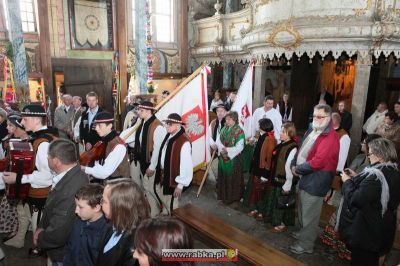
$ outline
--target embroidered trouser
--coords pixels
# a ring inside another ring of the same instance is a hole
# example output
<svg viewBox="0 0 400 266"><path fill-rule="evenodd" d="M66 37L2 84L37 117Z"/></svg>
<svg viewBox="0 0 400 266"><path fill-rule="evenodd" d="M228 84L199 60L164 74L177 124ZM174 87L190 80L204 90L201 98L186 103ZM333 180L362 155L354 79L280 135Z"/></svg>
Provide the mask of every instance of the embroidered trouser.
<svg viewBox="0 0 400 266"><path fill-rule="evenodd" d="M150 178L146 175L141 175L141 178L145 194L150 206L151 210L151 217L156 217L160 212L160 205L155 194L154 189L155 174L153 174Z"/></svg>
<svg viewBox="0 0 400 266"><path fill-rule="evenodd" d="M162 203L163 209L162 207L161 213L164 215L172 215L172 210L173 210L179 207L179 198L174 198L173 195L165 195L164 196L162 187L160 185L156 185L156 191Z"/></svg>

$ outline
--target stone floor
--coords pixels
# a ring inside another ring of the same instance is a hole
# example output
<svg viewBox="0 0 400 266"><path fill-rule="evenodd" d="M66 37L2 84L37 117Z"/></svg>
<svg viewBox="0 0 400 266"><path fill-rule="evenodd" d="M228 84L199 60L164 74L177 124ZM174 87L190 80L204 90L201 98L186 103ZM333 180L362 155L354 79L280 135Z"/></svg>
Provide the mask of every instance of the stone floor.
<svg viewBox="0 0 400 266"><path fill-rule="evenodd" d="M199 198L196 198L197 186L193 186L185 192L181 200L181 205L191 203L203 209L230 224L255 237L262 241L308 265L315 266L333 266L350 265L349 263L338 258L333 254L329 253L324 245L318 240L313 254L294 255L289 251L289 247L294 241L288 234L297 228L289 228L289 231L281 234L274 234L270 232L270 228L263 223L256 220L246 215L246 211L241 204L236 204L229 206L221 206L217 204L214 186L211 182L205 184L204 188ZM32 245L32 234L30 233L26 236L27 246L21 249L7 247L0 243L6 254L6 259L0 262L0 266L6 265L11 266L42 266L46 265L46 258L29 258L28 254L28 250ZM393 249L384 266L396 266L400 260L400 251ZM195 242L197 247L205 247L202 243ZM202 263L198 265L218 265L216 264L210 264ZM230 265L225 263L224 265Z"/></svg>

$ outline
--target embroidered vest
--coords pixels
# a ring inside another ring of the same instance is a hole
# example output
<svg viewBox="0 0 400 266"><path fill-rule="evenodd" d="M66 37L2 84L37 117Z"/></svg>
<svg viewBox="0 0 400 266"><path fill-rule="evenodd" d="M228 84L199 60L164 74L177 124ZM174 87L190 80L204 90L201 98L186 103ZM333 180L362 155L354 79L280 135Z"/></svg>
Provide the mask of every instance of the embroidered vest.
<svg viewBox="0 0 400 266"><path fill-rule="evenodd" d="M184 132L184 130L180 130L175 137L172 137L168 142L169 134L165 137L160 149L159 158L158 169L155 182L160 183L163 188L163 195L172 195L177 185L175 178L180 175L180 167L181 161L180 154L182 147L186 142L190 142L189 138ZM162 172L160 168L161 164L160 162L161 160L162 151L165 145L167 145L164 160L164 168Z"/></svg>
<svg viewBox="0 0 400 266"><path fill-rule="evenodd" d="M44 130L41 130L37 132L35 132L33 138L29 141L31 141L33 147L34 157L34 162L36 162L36 157L38 150L39 145L44 142L49 142L49 143L54 140L58 138L57 137L51 133L48 129ZM47 198L48 194L51 190L51 186L44 188L36 188L30 187L28 197L35 198ZM37 166L35 166L33 170L35 170Z"/></svg>
<svg viewBox="0 0 400 266"><path fill-rule="evenodd" d="M274 169L274 177L278 177L280 179L286 180L286 176L285 165L290 152L295 148L297 148L297 144L293 141L292 140L284 143L281 143L277 146L276 147L273 153L273 157L272 157Z"/></svg>
<svg viewBox="0 0 400 266"><path fill-rule="evenodd" d="M122 161L118 166L114 172L110 175L111 178L120 177L130 177L130 171L128 157L127 153L126 152ZM110 154L115 147L119 144L126 146L125 142L119 137L118 136L109 141L107 145L105 155L106 153L106 157Z"/></svg>
<svg viewBox="0 0 400 266"><path fill-rule="evenodd" d="M135 146L134 151L135 157L135 161L139 161L142 174L144 174L150 163L154 147L153 148L154 140L153 142L154 137L154 133L157 127L161 126L161 122L153 115L150 119L145 122L143 120L142 123L139 127L136 132L135 139ZM143 127L142 138L140 142L139 140L140 134L142 130Z"/></svg>

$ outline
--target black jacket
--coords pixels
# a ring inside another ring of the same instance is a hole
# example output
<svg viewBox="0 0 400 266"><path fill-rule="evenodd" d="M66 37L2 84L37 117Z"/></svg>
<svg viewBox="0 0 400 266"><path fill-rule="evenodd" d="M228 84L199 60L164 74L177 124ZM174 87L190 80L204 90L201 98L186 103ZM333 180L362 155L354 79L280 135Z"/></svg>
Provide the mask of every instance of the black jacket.
<svg viewBox="0 0 400 266"><path fill-rule="evenodd" d="M352 126L352 114L349 112L345 110L343 113L339 113L341 116L341 122L340 126L344 129L349 133Z"/></svg>
<svg viewBox="0 0 400 266"><path fill-rule="evenodd" d="M95 145L99 140L100 142L100 136L99 136L94 128L94 124L93 122L95 118L93 120L91 124L91 126L89 129L89 108L87 111L82 114L80 124L80 141L84 140L86 144L87 143L92 143L90 144ZM101 112L104 111L102 108L98 107L98 111L97 111L96 115Z"/></svg>
<svg viewBox="0 0 400 266"><path fill-rule="evenodd" d="M100 242L100 252L97 261L96 266L129 266L138 265L137 260L133 258L133 252L134 248L133 244L134 240L134 231L131 235L124 232L121 238L116 245L107 252L103 254L103 250L106 245L111 237L113 233L112 227L110 226L105 234L103 239Z"/></svg>
<svg viewBox="0 0 400 266"><path fill-rule="evenodd" d="M38 246L43 249L46 249L48 254L52 261L62 262L64 255L64 247L68 239L74 223L75 217L75 194L81 187L88 183L88 179L85 173L81 171L80 166L78 164L66 173L49 194L44 209L42 218L38 227L45 230L39 234L38 241Z"/></svg>
<svg viewBox="0 0 400 266"><path fill-rule="evenodd" d="M90 266L95 265L100 251L100 242L104 237L104 235L107 231L108 227L107 222L103 215L101 218L94 222L89 223L78 218L76 220L68 242L65 248L63 266Z"/></svg>
<svg viewBox="0 0 400 266"><path fill-rule="evenodd" d="M6 136L7 138L8 133L7 126L7 120L4 120L0 125L0 141L4 139Z"/></svg>
<svg viewBox="0 0 400 266"><path fill-rule="evenodd" d="M389 192L390 198L388 203L387 210L382 217L381 212L382 208L380 200L381 194L381 182L377 180L375 175L364 176L360 174L343 183L342 191L344 198L343 208L340 216L339 229L340 235L346 244L350 249L355 248L373 252L378 252L382 255L388 253L393 244L396 227L396 218L397 208L400 202L400 172L394 167L376 164L374 166L379 168L383 172L389 187Z"/></svg>

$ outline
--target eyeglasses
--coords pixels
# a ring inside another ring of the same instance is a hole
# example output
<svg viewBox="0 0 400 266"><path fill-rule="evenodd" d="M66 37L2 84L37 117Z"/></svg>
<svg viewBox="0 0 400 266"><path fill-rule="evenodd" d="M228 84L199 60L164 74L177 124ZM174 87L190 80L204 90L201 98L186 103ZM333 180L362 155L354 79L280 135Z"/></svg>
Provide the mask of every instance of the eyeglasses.
<svg viewBox="0 0 400 266"><path fill-rule="evenodd" d="M313 118L320 119L322 119L327 117L329 116L325 116L313 115Z"/></svg>

